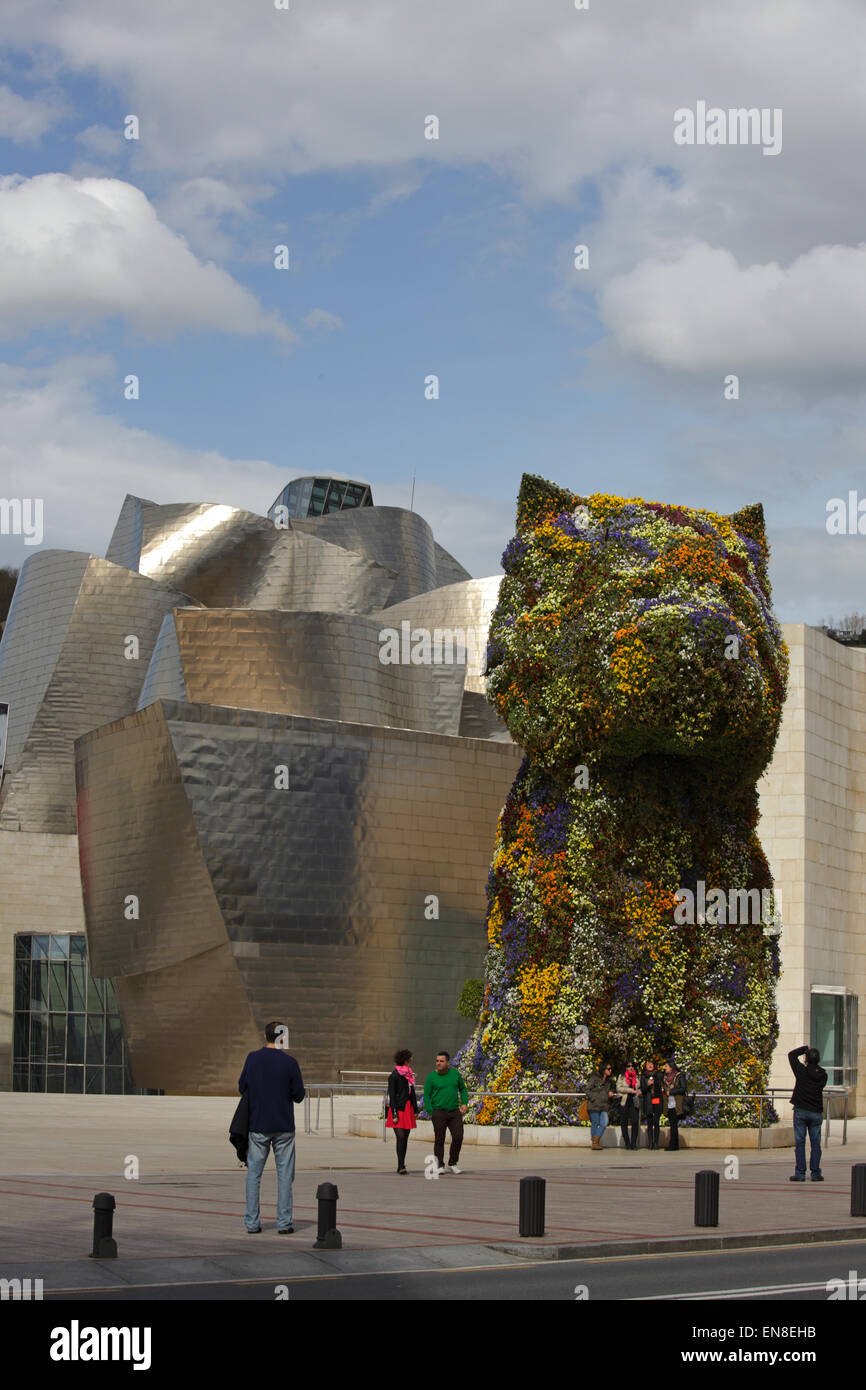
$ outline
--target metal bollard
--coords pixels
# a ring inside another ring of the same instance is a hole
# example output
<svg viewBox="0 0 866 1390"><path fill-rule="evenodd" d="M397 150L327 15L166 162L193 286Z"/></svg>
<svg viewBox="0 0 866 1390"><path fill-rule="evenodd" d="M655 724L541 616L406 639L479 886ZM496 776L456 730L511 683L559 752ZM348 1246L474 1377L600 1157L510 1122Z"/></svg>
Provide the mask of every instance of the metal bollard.
<svg viewBox="0 0 866 1390"><path fill-rule="evenodd" d="M534 1236L539 1237L544 1235L545 1227L545 1201L546 1183L544 1179L536 1176L528 1176L521 1179L519 1185L519 1235L523 1237Z"/></svg>
<svg viewBox="0 0 866 1390"><path fill-rule="evenodd" d="M114 1195L102 1192L95 1195L92 1205L94 1213L93 1234L93 1247L89 1257L94 1258L117 1258L117 1242L112 1238L113 1216L116 1205Z"/></svg>
<svg viewBox="0 0 866 1390"><path fill-rule="evenodd" d="M695 1175L695 1210L694 1225L699 1226L719 1226L719 1205L720 1177L718 1172L713 1170L699 1170Z"/></svg>
<svg viewBox="0 0 866 1390"><path fill-rule="evenodd" d="M860 1163L852 1166L851 1187L851 1216L866 1216L866 1164Z"/></svg>
<svg viewBox="0 0 866 1390"><path fill-rule="evenodd" d="M312 1248L316 1249L342 1249L342 1235L336 1227L336 1207L339 1194L336 1185L327 1182L319 1185L316 1195L318 1204L318 1222L317 1239Z"/></svg>

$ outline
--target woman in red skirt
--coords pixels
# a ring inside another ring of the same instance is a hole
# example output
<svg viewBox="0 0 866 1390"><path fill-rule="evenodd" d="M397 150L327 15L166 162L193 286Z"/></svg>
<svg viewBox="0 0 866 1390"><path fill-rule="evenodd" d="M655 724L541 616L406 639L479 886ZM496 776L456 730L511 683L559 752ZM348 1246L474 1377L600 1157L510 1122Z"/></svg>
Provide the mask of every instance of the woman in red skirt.
<svg viewBox="0 0 866 1390"><path fill-rule="evenodd" d="M412 1054L409 1050L398 1050L394 1056L395 1067L388 1079L388 1105L386 1126L394 1130L396 1138L397 1172L401 1175L406 1175L405 1161L410 1130L416 1127L416 1118L419 1108L416 1095L414 1073L410 1065Z"/></svg>

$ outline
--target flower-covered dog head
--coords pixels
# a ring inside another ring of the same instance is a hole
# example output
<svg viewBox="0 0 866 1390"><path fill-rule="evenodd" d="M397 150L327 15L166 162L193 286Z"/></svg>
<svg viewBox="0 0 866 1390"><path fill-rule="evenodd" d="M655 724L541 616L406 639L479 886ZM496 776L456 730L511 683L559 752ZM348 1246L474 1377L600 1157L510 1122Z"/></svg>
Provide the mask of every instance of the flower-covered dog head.
<svg viewBox="0 0 866 1390"><path fill-rule="evenodd" d="M491 624L488 651L488 697L516 740L534 758L553 768L596 756L636 757L646 753L664 753L719 761L735 759L743 776L755 781L769 760L779 725L787 675L787 651L771 609L763 515L760 503L730 515L598 494L581 497L530 475L524 475L518 500L517 533L501 557L505 576Z"/></svg>

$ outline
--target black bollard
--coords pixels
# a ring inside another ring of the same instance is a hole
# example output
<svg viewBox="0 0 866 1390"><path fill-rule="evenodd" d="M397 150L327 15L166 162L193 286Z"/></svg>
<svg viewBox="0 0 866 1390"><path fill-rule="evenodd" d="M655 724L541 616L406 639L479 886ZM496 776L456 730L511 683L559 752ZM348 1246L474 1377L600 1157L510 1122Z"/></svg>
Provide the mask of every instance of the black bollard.
<svg viewBox="0 0 866 1390"><path fill-rule="evenodd" d="M336 1207L339 1194L336 1185L327 1182L319 1185L316 1195L318 1204L318 1222L317 1239L312 1248L316 1249L342 1249L341 1233L336 1228Z"/></svg>
<svg viewBox="0 0 866 1390"><path fill-rule="evenodd" d="M93 1247L89 1257L96 1258L117 1258L117 1242L112 1238L113 1216L116 1205L114 1195L102 1192L95 1195L92 1205L94 1213L93 1234Z"/></svg>
<svg viewBox="0 0 866 1390"><path fill-rule="evenodd" d="M694 1225L699 1226L719 1226L719 1203L720 1181L719 1172L712 1170L699 1170L695 1175L695 1210Z"/></svg>
<svg viewBox="0 0 866 1390"><path fill-rule="evenodd" d="M852 1166L851 1187L851 1216L866 1216L866 1164L860 1163Z"/></svg>
<svg viewBox="0 0 866 1390"><path fill-rule="evenodd" d="M544 1235L545 1225L545 1201L546 1183L544 1179L536 1176L526 1176L519 1181L519 1233L521 1237L534 1236L539 1237Z"/></svg>

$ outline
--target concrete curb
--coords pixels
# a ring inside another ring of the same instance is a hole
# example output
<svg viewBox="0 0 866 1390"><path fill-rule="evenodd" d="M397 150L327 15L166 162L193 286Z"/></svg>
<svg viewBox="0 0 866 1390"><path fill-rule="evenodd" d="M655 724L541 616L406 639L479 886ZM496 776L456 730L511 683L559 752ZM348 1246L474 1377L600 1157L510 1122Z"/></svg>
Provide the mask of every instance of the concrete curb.
<svg viewBox="0 0 866 1390"><path fill-rule="evenodd" d="M862 1226L817 1228L783 1232L745 1232L726 1235L701 1235L654 1239L597 1241L571 1245L542 1245L529 1243L530 1237L517 1242L490 1244L490 1249L503 1254L521 1255L528 1260L560 1260L580 1258L626 1258L630 1256L674 1254L692 1251L731 1250L833 1241L866 1241L866 1219Z"/></svg>

